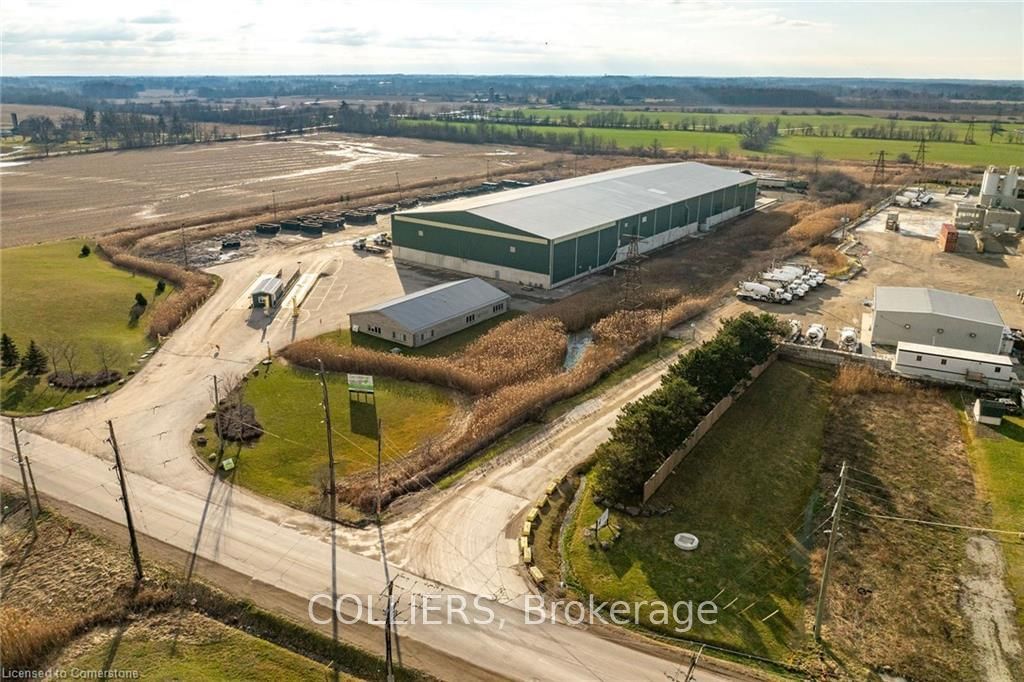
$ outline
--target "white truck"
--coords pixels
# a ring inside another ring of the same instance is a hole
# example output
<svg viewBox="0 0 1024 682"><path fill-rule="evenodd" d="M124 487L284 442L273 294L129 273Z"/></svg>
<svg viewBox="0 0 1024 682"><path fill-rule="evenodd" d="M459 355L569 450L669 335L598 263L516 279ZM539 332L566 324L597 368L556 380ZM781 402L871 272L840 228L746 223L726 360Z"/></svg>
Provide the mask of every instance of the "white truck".
<svg viewBox="0 0 1024 682"><path fill-rule="evenodd" d="M817 269L794 263L786 263L779 269L794 271L802 275L808 283L813 282L812 286L817 286L825 282L826 275Z"/></svg>
<svg viewBox="0 0 1024 682"><path fill-rule="evenodd" d="M806 295L810 287L805 283L794 272L787 272L779 269L775 269L762 273L759 278L765 284L769 286L783 286L795 297L802 297Z"/></svg>
<svg viewBox="0 0 1024 682"><path fill-rule="evenodd" d="M744 281L738 284L736 291L736 296L742 300L751 300L786 304L792 301L793 295L780 287L772 287L758 282Z"/></svg>
<svg viewBox="0 0 1024 682"><path fill-rule="evenodd" d="M804 336L805 341L808 345L816 347L821 347L825 340L827 333L827 327L819 323L815 323L810 325Z"/></svg>

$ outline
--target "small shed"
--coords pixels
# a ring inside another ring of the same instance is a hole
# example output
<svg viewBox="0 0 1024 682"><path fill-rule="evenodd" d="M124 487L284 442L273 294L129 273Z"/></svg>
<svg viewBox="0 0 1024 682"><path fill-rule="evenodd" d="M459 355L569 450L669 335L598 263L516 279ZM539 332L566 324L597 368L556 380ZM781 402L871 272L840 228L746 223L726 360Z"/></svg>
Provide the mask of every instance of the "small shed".
<svg viewBox="0 0 1024 682"><path fill-rule="evenodd" d="M957 250L958 240L958 231L954 225L947 223L942 226L939 238L939 246L941 251L954 254Z"/></svg>
<svg viewBox="0 0 1024 682"><path fill-rule="evenodd" d="M510 295L476 277L441 284L364 309L350 313L350 330L379 337L409 347L422 346L491 318L504 314L509 310Z"/></svg>
<svg viewBox="0 0 1024 682"><path fill-rule="evenodd" d="M251 291L252 303L253 308L270 308L276 306L284 292L285 287L284 283L280 278L269 275L263 275L256 283Z"/></svg>
<svg viewBox="0 0 1024 682"><path fill-rule="evenodd" d="M1005 407L1000 403L996 401L983 399L976 399L973 408L973 415L976 422L978 423L996 426L1001 425L1003 417L1005 413Z"/></svg>

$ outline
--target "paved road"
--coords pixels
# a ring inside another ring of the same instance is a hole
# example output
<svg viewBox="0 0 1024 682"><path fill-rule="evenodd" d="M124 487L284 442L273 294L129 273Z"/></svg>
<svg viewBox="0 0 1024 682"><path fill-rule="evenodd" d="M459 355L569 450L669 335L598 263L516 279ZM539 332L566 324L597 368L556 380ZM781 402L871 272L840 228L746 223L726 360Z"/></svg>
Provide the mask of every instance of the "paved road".
<svg viewBox="0 0 1024 682"><path fill-rule="evenodd" d="M129 489L141 533L304 599L329 591L329 527L320 519L215 480L193 460L189 439L192 426L202 419L212 402L210 376L239 377L272 348L346 324L346 311L426 284L378 259L355 255L346 244L326 240L213 268L224 282L213 298L180 329L124 388L103 400L22 422L24 450L31 458L40 491L119 523L123 518L106 438L105 419L113 420L127 469ZM529 590L514 569L515 549L503 529L539 496L547 482L586 456L603 435L620 404L657 384L657 372L652 369L622 391L601 399L593 411L582 410L561 421L550 437L550 448L524 466L518 455L433 501L425 511L386 528L390 552L404 567L395 582L403 594L439 592L468 600L467 621L448 625L410 624L400 626L400 635L514 679L662 679L678 671L681 656L658 657L602 638L586 630L553 623L526 625L521 607ZM252 280L260 273L289 265L303 259L303 269L334 273L320 282L296 321L287 313L272 320L250 319L244 296ZM370 535L345 532L339 539L339 592L360 595L379 595L385 586L377 543ZM9 456L13 447L9 430L3 430L0 443L4 450L0 475L16 480L18 473ZM474 607L473 596L493 597L494 622L486 624L487 610ZM728 679L701 670L697 680Z"/></svg>

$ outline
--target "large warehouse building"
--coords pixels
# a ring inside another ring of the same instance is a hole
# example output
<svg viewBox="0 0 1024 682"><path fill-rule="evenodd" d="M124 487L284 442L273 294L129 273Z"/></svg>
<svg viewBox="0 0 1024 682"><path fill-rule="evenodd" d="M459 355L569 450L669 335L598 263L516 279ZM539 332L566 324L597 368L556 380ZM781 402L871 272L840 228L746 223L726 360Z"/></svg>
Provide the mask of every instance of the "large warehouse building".
<svg viewBox="0 0 1024 682"><path fill-rule="evenodd" d="M555 287L611 265L626 257L632 237L638 238L640 252L651 250L754 208L757 180L750 175L697 163L687 162L631 167L489 195L471 197L396 213L392 219L394 257L398 260L544 288Z"/></svg>
<svg viewBox="0 0 1024 682"><path fill-rule="evenodd" d="M1008 353L1013 344L1007 329L995 305L991 300L957 293L920 287L876 287L873 307L872 344L897 346L900 342L931 345L990 354Z"/></svg>

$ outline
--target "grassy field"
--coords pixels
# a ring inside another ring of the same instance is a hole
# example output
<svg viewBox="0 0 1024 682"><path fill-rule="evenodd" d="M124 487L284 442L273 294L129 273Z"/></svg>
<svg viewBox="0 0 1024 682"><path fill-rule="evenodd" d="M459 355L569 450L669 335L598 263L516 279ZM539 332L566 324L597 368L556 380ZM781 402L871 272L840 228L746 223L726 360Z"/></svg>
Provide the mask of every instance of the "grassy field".
<svg viewBox="0 0 1024 682"><path fill-rule="evenodd" d="M972 431L973 438L971 444L973 459L984 490L991 504L992 526L999 528L1024 528L1024 417L1005 417L1003 424L997 429L982 427ZM1017 607L1017 622L1019 631L1024 633L1024 543L1002 543L1002 548L1007 567L1007 584L1014 596Z"/></svg>
<svg viewBox="0 0 1024 682"><path fill-rule="evenodd" d="M696 155L714 156L722 151L731 156L759 157L765 155L811 157L817 151L821 151L826 159L868 162L884 149L887 158L894 161L899 154L906 153L914 157L918 145L916 141L865 139L849 137L824 137L789 134L779 136L766 152L744 150L739 147L739 134L704 131L698 126L698 130L651 130L550 126L521 126L541 133L550 132L595 135L601 139L615 141L620 148L650 147L656 139L664 149L689 152ZM976 144L968 145L958 142L928 142L925 161L932 163L975 166L1019 164L1024 156L1024 145L1005 143L1006 135L995 137L991 143L983 124L979 124L975 133ZM855 116L789 116L781 117L785 125L794 128L827 124L843 125L843 120L856 119L849 127L888 124L887 119ZM719 124L745 120L750 116L736 115L715 115ZM955 130L962 136L967 124L942 123L947 130ZM905 127L931 126L925 122L900 121L899 125ZM514 130L514 125L496 124L508 130ZM467 128L476 125L467 123ZM702 115L696 115L699 122Z"/></svg>
<svg viewBox="0 0 1024 682"><path fill-rule="evenodd" d="M135 359L153 344L146 338L147 318L171 290L170 285L160 297L155 294L156 280L116 268L95 254L80 258L81 241L64 241L38 246L8 248L0 251L0 328L12 338L23 354L32 339L49 355L55 342L68 341L75 350L74 370L85 372L101 370L100 349L108 355L109 368L124 372L136 366ZM2 407L5 412L34 412L52 406L64 406L96 390L68 392L49 388L44 377L29 377L17 370L4 370ZM137 291L150 302L138 323L131 324L129 316ZM63 371L68 368L60 359L51 357L51 371L55 361Z"/></svg>
<svg viewBox="0 0 1024 682"><path fill-rule="evenodd" d="M184 614L177 617L185 627L179 629L179 623L159 623L153 627L144 619L133 624L123 633L114 633L108 640L95 642L97 637L90 635L93 642L77 655L69 657L59 667L65 671L108 670L139 671L144 679L173 680L245 680L277 682L330 679L327 667L273 644L224 625L216 621L193 614ZM343 673L339 678L347 681L356 679Z"/></svg>
<svg viewBox="0 0 1024 682"><path fill-rule="evenodd" d="M613 512L612 523L623 535L606 551L591 548L584 533L602 511L593 504L589 488L570 531L567 548L575 578L597 598L629 601L660 600L669 603L717 599L720 608L736 600L730 609L723 610L716 625L695 624L689 632L676 632L673 625L647 624L667 635L689 637L778 660L786 659L803 640L807 571L805 553L796 538L808 531L812 513L828 402L828 372L780 362L770 368L705 437L651 501L654 506L672 505L673 511L665 516L633 517ZM690 555L673 547L673 535L684 530L700 537L701 548Z"/></svg>
<svg viewBox="0 0 1024 682"><path fill-rule="evenodd" d="M270 370L246 382L245 401L255 407L256 418L266 432L253 446L228 445L225 457L236 457L235 482L267 496L295 506L306 507L315 499L318 479L327 469L327 453L319 379L314 372L275 363ZM349 402L345 376L331 375L328 380L338 478L376 465L376 425L378 417L383 423L383 460L400 457L423 441L442 433L456 407L448 392L427 385L380 378L375 379L376 403ZM210 434L210 442L201 452L216 452L216 438Z"/></svg>
<svg viewBox="0 0 1024 682"><path fill-rule="evenodd" d="M354 333L348 329L343 329L323 335L321 338L341 345L363 347L376 351L387 352L394 348L400 348L403 355L427 357L438 357L452 354L457 352L498 325L521 315L519 311L510 311L502 315L492 318L421 347L409 348L388 340L359 332Z"/></svg>

